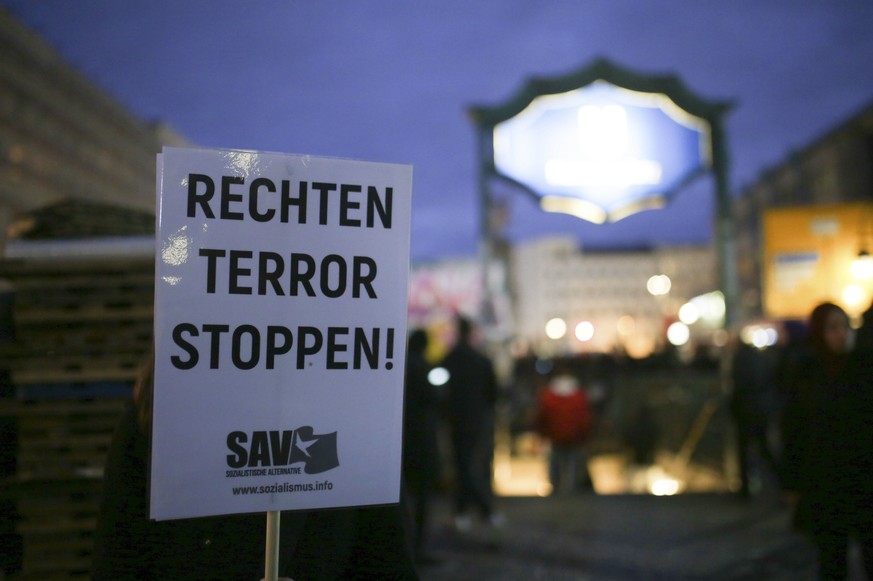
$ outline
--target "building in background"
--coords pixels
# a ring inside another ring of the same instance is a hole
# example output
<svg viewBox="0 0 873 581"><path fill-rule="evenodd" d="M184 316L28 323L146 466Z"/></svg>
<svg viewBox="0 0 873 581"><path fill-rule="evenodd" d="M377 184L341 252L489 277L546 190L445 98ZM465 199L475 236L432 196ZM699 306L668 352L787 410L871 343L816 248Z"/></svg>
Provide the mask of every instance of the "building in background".
<svg viewBox="0 0 873 581"><path fill-rule="evenodd" d="M806 319L815 307L824 301L839 304L859 325L862 314L873 302L873 218L873 205L869 202L852 202L837 204L795 206L766 209L763 218L762 280L763 310L767 316L776 319Z"/></svg>
<svg viewBox="0 0 873 581"><path fill-rule="evenodd" d="M711 245L584 251L573 237L552 236L517 244L512 250L510 287L515 345L522 351L545 356L564 355L585 352L624 353L634 357L645 357L664 349L670 325L682 321L689 327L688 347L716 342L713 333L722 323L724 305L713 293L717 287L715 253ZM482 280L479 261L473 258L451 260L413 265L410 274L410 327L426 326L438 335L446 322L459 313L475 316L482 297Z"/></svg>
<svg viewBox="0 0 873 581"><path fill-rule="evenodd" d="M23 214L52 205L77 201L103 206L110 205L155 214L155 156L164 145L182 145L185 141L165 125L145 122L132 115L111 97L66 63L54 49L32 31L21 24L5 10L0 9L0 159L0 231L6 231ZM17 227L11 234L20 234Z"/></svg>
<svg viewBox="0 0 873 581"><path fill-rule="evenodd" d="M771 266L764 263L764 224L767 211L771 209L825 207L848 203L868 204L867 212L873 220L873 102L840 125L809 145L791 155L781 164L763 173L757 181L744 189L735 204L737 247L742 310L746 320L768 315L765 308L762 283L765 278L765 269ZM873 227L860 223L842 226L857 230L859 247L855 252L861 252L861 238L873 236L866 231Z"/></svg>
<svg viewBox="0 0 873 581"><path fill-rule="evenodd" d="M514 250L512 262L517 338L537 354L550 355L584 352L623 352L635 357L644 357L664 348L668 326L679 320L680 311L685 304L717 289L717 276L714 249L710 246L668 247L649 249L585 252L574 239L567 237L552 237L518 245Z"/></svg>

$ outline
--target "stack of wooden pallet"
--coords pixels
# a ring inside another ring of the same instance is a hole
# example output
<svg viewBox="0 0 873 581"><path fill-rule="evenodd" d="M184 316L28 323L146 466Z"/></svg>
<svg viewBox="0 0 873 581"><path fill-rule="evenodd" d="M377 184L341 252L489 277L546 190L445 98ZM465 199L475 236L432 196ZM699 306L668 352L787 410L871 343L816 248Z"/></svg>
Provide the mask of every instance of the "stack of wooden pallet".
<svg viewBox="0 0 873 581"><path fill-rule="evenodd" d="M13 293L12 329L0 330L0 336L10 337L0 351L0 368L5 369L10 380L9 397L0 400L0 418L17 438L16 465L3 476L2 496L17 510L15 529L23 541L22 570L11 578L19 580L86 579L90 576L91 546L100 494L103 467L112 432L130 393L133 381L151 350L154 282L154 254L140 253L132 255L58 256L7 258L0 263L0 278L7 280Z"/></svg>

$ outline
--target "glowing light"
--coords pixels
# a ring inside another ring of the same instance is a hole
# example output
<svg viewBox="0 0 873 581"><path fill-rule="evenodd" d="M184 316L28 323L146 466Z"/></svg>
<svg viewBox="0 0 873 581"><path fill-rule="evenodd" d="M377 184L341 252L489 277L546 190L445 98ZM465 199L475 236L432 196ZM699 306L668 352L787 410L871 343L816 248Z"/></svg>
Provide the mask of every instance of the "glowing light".
<svg viewBox="0 0 873 581"><path fill-rule="evenodd" d="M687 325L691 325L697 322L700 318L700 310L697 305L692 302L688 302L681 306L678 313L680 321Z"/></svg>
<svg viewBox="0 0 873 581"><path fill-rule="evenodd" d="M667 334L667 338L670 343L675 346L681 346L686 344L690 338L690 330L688 326L681 322L675 322L668 327Z"/></svg>
<svg viewBox="0 0 873 581"><path fill-rule="evenodd" d="M722 292L718 291L714 291L701 296L701 302L698 306L701 311L701 317L711 323L719 324L724 318L726 310L724 296Z"/></svg>
<svg viewBox="0 0 873 581"><path fill-rule="evenodd" d="M427 377L430 384L434 386L441 386L446 384L450 378L450 374L447 369L440 367L435 367L429 372Z"/></svg>
<svg viewBox="0 0 873 581"><path fill-rule="evenodd" d="M631 91L603 81L597 81L585 87L559 94L541 95L533 99L523 111L495 126L493 132L494 160L497 171L526 186L539 197L551 197L542 205L550 211L563 212L600 223L619 220L626 216L651 207L652 201L675 189L696 172L709 165L709 128L706 122L683 111L666 95ZM586 205L573 204L572 199L585 201Z"/></svg>
<svg viewBox="0 0 873 581"><path fill-rule="evenodd" d="M549 212L569 214L596 224L600 224L605 223L608 219L608 214L595 204L582 200L561 196L546 195L541 198L540 205L543 210Z"/></svg>
<svg viewBox="0 0 873 581"><path fill-rule="evenodd" d="M772 346L776 344L778 340L778 330L771 326L764 324L758 324L754 325L749 325L743 328L740 332L740 339L745 343L760 349L764 349Z"/></svg>
<svg viewBox="0 0 873 581"><path fill-rule="evenodd" d="M660 466L654 465L647 470L645 475L648 489L651 494L658 496L669 496L677 494L682 489L682 483L677 479L671 476Z"/></svg>
<svg viewBox="0 0 873 581"><path fill-rule="evenodd" d="M852 284L847 286L843 289L842 296L843 301L850 307L857 307L864 301L865 295L864 289L860 285Z"/></svg>
<svg viewBox="0 0 873 581"><path fill-rule="evenodd" d="M654 162L639 160L632 160L605 162L575 162L560 160L548 160L545 169L546 180L550 185L563 186L577 186L575 185L626 187L630 185L655 184L660 180L661 170L660 165Z"/></svg>
<svg viewBox="0 0 873 581"><path fill-rule="evenodd" d="M628 338L624 345L626 351L629 357L636 359L641 359L649 356L654 352L656 345L654 337L647 334L636 334Z"/></svg>
<svg viewBox="0 0 873 581"><path fill-rule="evenodd" d="M654 161L629 157L629 133L626 109L619 105L586 105L578 109L579 140L582 159L548 159L545 165L545 179L550 185L563 186L603 186L626 187L633 185L651 185L660 183L662 172L661 164Z"/></svg>
<svg viewBox="0 0 873 581"><path fill-rule="evenodd" d="M551 339L556 340L565 336L567 331L567 324L562 318L553 318L546 323L545 330L546 335Z"/></svg>
<svg viewBox="0 0 873 581"><path fill-rule="evenodd" d="M680 488L680 482L672 478L665 477L653 480L649 485L649 489L652 494L658 496L671 496L677 494Z"/></svg>
<svg viewBox="0 0 873 581"><path fill-rule="evenodd" d="M581 321L575 328L574 332L575 336L579 341L584 342L590 341L593 337L595 331L594 326L591 322L587 321Z"/></svg>
<svg viewBox="0 0 873 581"><path fill-rule="evenodd" d="M617 159L626 152L629 142L628 131L627 112L623 106L615 104L601 105L582 105L577 112L579 131L578 136L583 153L587 156L594 159Z"/></svg>
<svg viewBox="0 0 873 581"><path fill-rule="evenodd" d="M635 330L636 323L634 318L628 314L624 316L620 317L617 323L617 328L618 332L622 335L628 335L632 334Z"/></svg>
<svg viewBox="0 0 873 581"><path fill-rule="evenodd" d="M752 337L752 344L756 347L760 349L765 347L774 345L776 341L777 335L774 329L770 328L765 329L757 329Z"/></svg>
<svg viewBox="0 0 873 581"><path fill-rule="evenodd" d="M693 298L680 309L679 313L679 317L682 322L690 325L698 322L710 326L720 326L723 321L725 314L724 294L719 291L713 291Z"/></svg>
<svg viewBox="0 0 873 581"><path fill-rule="evenodd" d="M850 269L853 276L858 279L863 280L867 280L873 277L873 257L867 251L862 251L856 259L852 263Z"/></svg>
<svg viewBox="0 0 873 581"><path fill-rule="evenodd" d="M649 278L647 282L646 287L649 293L655 296L662 296L668 294L672 285L671 279L666 275L663 274L659 275L655 275Z"/></svg>

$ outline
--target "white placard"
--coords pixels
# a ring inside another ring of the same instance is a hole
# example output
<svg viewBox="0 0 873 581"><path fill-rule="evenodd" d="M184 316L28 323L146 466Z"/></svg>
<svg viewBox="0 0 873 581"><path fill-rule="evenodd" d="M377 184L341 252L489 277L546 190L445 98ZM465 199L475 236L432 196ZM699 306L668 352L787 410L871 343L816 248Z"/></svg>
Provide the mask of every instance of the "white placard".
<svg viewBox="0 0 873 581"><path fill-rule="evenodd" d="M155 313L155 388L151 467L150 518L160 520L224 514L396 503L399 499L412 166L249 151L165 148L158 158L158 217Z"/></svg>

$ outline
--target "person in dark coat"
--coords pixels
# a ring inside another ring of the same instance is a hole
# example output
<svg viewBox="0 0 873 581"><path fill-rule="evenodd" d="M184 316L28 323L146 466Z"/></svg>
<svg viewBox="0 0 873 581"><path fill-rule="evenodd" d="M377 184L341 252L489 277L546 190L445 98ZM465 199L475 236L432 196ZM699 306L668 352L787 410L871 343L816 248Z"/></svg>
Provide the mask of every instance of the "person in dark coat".
<svg viewBox="0 0 873 581"><path fill-rule="evenodd" d="M265 576L266 514L232 515L163 521L149 521L147 501L149 443L151 428L152 376L150 367L135 387L134 402L127 409L117 427L106 462L102 500L95 534L92 573L92 581L212 581L257 581ZM382 507L313 511L282 512L280 518L280 542L279 575L300 581L313 580L382 579L413 580L418 579L411 556L400 505Z"/></svg>
<svg viewBox="0 0 873 581"><path fill-rule="evenodd" d="M472 345L473 326L471 320L461 316L457 320L457 341L441 364L450 373L447 386L448 422L450 427L455 474L457 480L455 492L455 524L459 530L466 530L473 524L467 509L474 508L483 519L493 524L499 524L502 517L494 512L491 478L492 470L495 403L497 399L497 384L496 375L491 361Z"/></svg>
<svg viewBox="0 0 873 581"><path fill-rule="evenodd" d="M862 350L851 352L849 320L842 308L830 303L823 303L815 308L810 318L808 350L798 358L788 377L788 400L783 415L783 443L784 447L783 484L795 506L795 526L809 534L817 547L821 579L845 579L848 571L847 554L850 538L854 537L861 545L867 575L873 574L873 438L873 392L869 353Z"/></svg>
<svg viewBox="0 0 873 581"><path fill-rule="evenodd" d="M856 349L865 352L869 354L873 354L873 305L872 303L862 315L862 322L861 326L858 330L856 337Z"/></svg>
<svg viewBox="0 0 873 581"><path fill-rule="evenodd" d="M773 345L763 350L740 340L734 354L731 366L732 391L730 399L730 411L736 425L737 443L740 474L740 496L750 497L753 492L754 463L752 459L755 451L763 462L762 468L769 470L769 474L775 478L779 472L778 455L770 439L771 431L781 407L781 389L779 375L781 368L781 352L779 347Z"/></svg>
<svg viewBox="0 0 873 581"><path fill-rule="evenodd" d="M436 387L430 383L428 375L432 368L425 356L429 337L424 329L416 329L409 335L406 366L403 466L404 477L410 494L414 518L414 547L416 560L429 562L432 558L425 553L425 548L431 498L439 483L440 459L438 436L440 397Z"/></svg>

